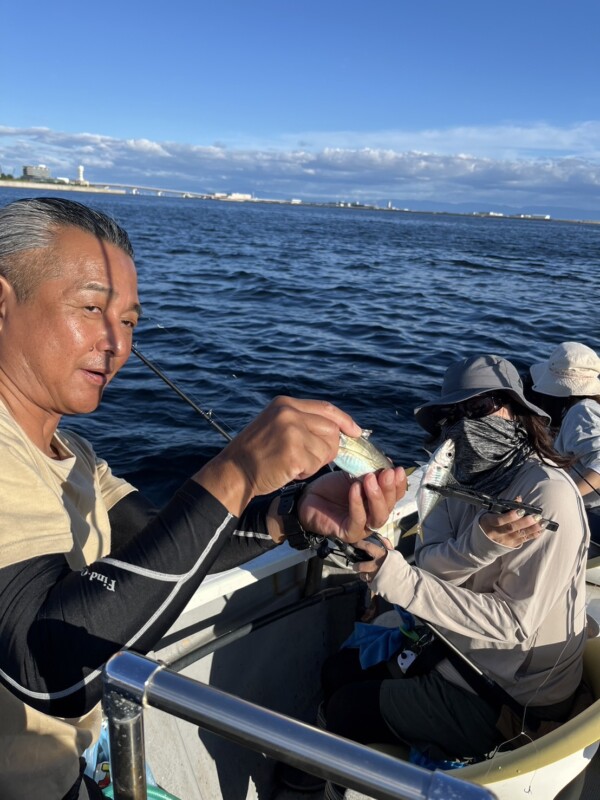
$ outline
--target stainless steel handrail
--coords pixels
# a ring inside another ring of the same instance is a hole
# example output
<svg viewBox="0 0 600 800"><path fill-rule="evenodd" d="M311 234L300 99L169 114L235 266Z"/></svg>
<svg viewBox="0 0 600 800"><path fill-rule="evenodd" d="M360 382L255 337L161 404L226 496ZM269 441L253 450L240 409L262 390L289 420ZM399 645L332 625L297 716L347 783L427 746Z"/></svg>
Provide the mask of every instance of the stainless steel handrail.
<svg viewBox="0 0 600 800"><path fill-rule="evenodd" d="M431 772L279 714L172 671L155 661L128 651L121 651L111 658L104 668L104 707L108 720L111 751L111 769L115 800L146 800L145 764L142 707L150 705L278 760L287 762L313 774L359 791L378 800L451 800L493 800L494 795L484 787L462 781L453 775L443 772Z"/></svg>

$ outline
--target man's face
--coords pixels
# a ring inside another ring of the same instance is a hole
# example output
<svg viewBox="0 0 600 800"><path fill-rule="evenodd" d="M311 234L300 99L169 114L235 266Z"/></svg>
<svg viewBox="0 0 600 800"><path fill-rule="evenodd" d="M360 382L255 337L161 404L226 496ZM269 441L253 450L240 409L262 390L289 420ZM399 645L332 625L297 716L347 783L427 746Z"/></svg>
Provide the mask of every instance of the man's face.
<svg viewBox="0 0 600 800"><path fill-rule="evenodd" d="M58 277L44 280L26 302L18 304L11 289L3 285L0 324L0 391L7 392L26 406L30 404L53 415L88 413L98 406L104 388L126 361L131 351L133 330L137 322L140 310L137 292L136 272L132 259L120 249L77 228L62 228L55 237L53 245L45 251L32 251L33 258L47 257L60 267Z"/></svg>

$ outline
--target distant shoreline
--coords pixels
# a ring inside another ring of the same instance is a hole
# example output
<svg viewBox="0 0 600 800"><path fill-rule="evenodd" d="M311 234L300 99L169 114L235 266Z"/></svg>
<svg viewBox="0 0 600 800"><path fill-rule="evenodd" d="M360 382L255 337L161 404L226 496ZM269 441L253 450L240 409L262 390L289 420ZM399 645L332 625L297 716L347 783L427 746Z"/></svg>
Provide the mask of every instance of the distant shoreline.
<svg viewBox="0 0 600 800"><path fill-rule="evenodd" d="M0 178L0 188L30 189L55 191L147 197L178 197L182 199L199 199L211 201L242 203L246 202L276 205L291 205L311 207L340 208L344 209L406 214L429 214L439 216L472 217L501 220L506 219L512 220L546 222L557 222L582 225L600 225L600 220L569 219L548 217L540 215L510 214L487 212L428 211L412 209L383 207L365 204L332 202L263 199L250 197L242 199L238 196L217 196L185 191L142 187L137 191L130 191L126 188L112 187L108 184L104 186L97 184L80 185L73 183L58 183L39 181L30 181Z"/></svg>
<svg viewBox="0 0 600 800"><path fill-rule="evenodd" d="M27 189L34 188L40 188L47 189L51 191L68 191L123 195L127 193L125 189L111 189L98 186L86 186L69 183L54 183L38 181L29 181L8 179L0 179L0 188L23 188Z"/></svg>

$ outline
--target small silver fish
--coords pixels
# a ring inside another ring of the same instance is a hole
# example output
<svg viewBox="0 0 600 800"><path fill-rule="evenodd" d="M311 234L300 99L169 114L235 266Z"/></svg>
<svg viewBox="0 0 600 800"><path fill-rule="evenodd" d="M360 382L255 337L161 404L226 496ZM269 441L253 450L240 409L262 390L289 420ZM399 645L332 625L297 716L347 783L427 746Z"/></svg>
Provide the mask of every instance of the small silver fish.
<svg viewBox="0 0 600 800"><path fill-rule="evenodd" d="M393 466L391 460L369 441L371 430L363 430L360 437L350 437L340 432L340 446L334 463L352 478L359 478L368 473Z"/></svg>
<svg viewBox="0 0 600 800"><path fill-rule="evenodd" d="M425 487L429 484L443 486L453 481L452 473L455 457L455 444L453 440L447 438L433 453L426 467L416 494L416 499L419 523L417 531L422 539L422 528L423 522L441 498L440 494Z"/></svg>

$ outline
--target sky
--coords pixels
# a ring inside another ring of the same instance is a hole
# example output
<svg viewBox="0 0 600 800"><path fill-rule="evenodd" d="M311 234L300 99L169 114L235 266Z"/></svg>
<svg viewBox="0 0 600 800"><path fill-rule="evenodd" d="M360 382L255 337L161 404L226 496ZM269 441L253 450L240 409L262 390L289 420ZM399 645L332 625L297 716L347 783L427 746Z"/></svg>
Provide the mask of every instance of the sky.
<svg viewBox="0 0 600 800"><path fill-rule="evenodd" d="M519 211L600 221L600 4L595 0L505 0L501 3L467 0L179 0L156 4L132 0L104 0L100 3L30 1L0 6L0 169L19 177L25 164L46 164L54 177L76 178L80 163L88 180L212 193L249 193L257 198L355 202L418 209Z"/></svg>

